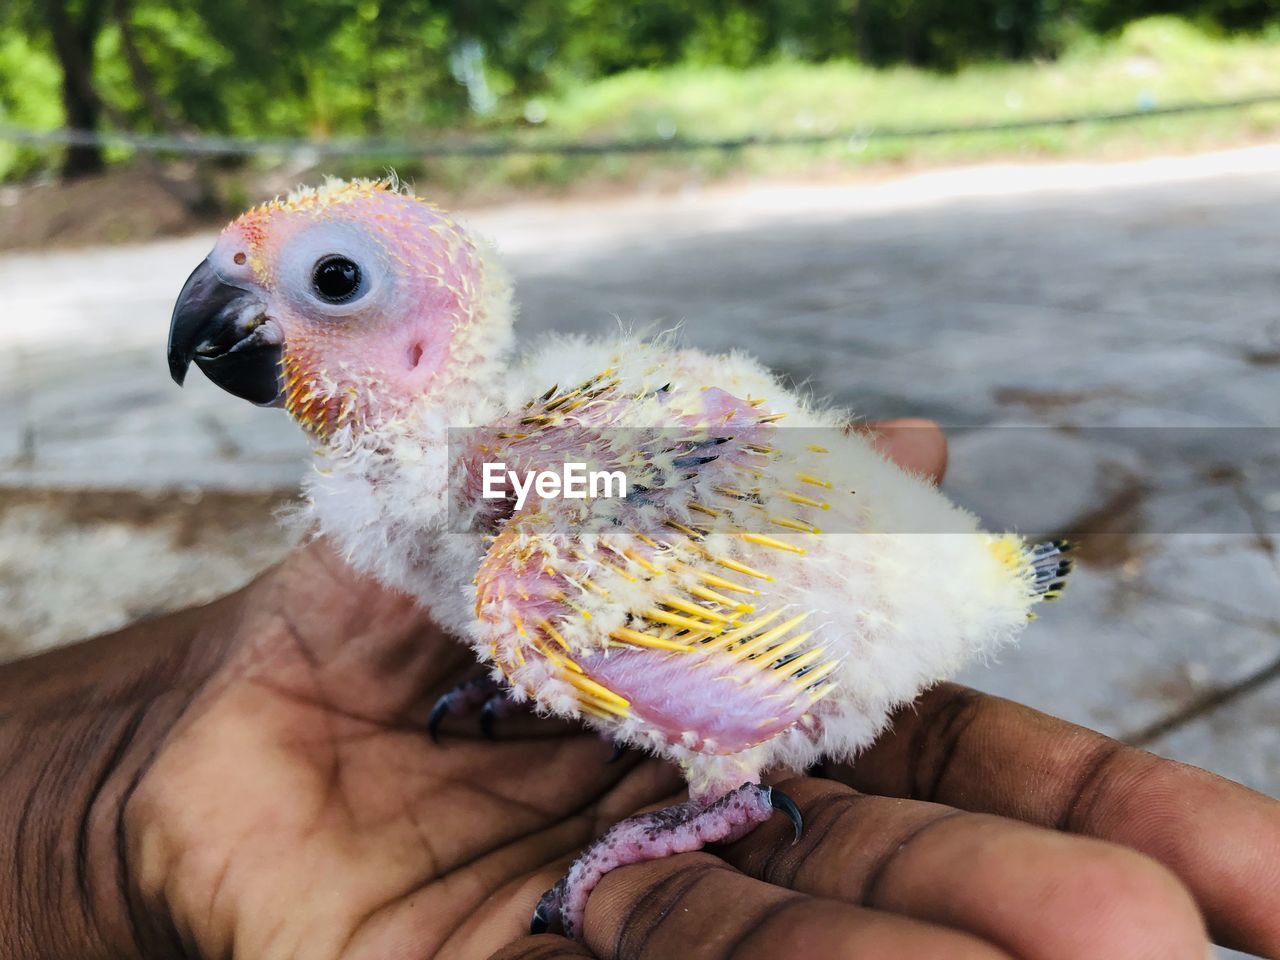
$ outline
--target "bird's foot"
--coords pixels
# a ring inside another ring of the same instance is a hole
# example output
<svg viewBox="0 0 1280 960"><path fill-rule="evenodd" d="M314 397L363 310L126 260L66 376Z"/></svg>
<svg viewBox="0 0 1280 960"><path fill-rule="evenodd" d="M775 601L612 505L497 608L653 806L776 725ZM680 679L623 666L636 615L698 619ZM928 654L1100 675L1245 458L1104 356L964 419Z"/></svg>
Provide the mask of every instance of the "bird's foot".
<svg viewBox="0 0 1280 960"><path fill-rule="evenodd" d="M736 841L770 818L775 810L783 812L792 822L798 840L803 826L800 811L790 798L771 787L758 784L745 784L709 804L691 801L622 820L586 848L571 865L567 874L540 899L530 928L534 934L548 931L558 925L569 938L580 939L585 908L589 895L605 874L619 867L697 850L709 843Z"/></svg>
<svg viewBox="0 0 1280 960"><path fill-rule="evenodd" d="M486 675L463 682L439 697L431 711L428 722L428 732L433 742L438 742L439 727L447 716L459 716L479 712L480 728L486 739L494 739L493 723L512 712L515 704L510 699L503 684Z"/></svg>

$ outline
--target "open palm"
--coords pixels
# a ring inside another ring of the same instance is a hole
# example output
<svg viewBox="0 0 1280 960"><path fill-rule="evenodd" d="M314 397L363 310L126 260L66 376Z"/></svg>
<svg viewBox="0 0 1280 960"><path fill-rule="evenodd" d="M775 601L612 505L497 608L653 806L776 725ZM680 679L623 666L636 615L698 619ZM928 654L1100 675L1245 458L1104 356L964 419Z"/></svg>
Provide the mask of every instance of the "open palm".
<svg viewBox="0 0 1280 960"><path fill-rule="evenodd" d="M183 852L141 883L161 886L207 956L330 958L484 957L525 931L537 896L556 879L550 864L584 844L601 827L679 789L679 776L659 763L632 754L609 766L610 745L579 729L522 716L503 724L499 742L483 741L476 731L444 734L438 747L424 734L431 702L475 667L469 650L433 629L408 601L355 577L320 544L304 549L251 588L239 606L234 643L225 665L179 723L133 797L141 845Z"/></svg>

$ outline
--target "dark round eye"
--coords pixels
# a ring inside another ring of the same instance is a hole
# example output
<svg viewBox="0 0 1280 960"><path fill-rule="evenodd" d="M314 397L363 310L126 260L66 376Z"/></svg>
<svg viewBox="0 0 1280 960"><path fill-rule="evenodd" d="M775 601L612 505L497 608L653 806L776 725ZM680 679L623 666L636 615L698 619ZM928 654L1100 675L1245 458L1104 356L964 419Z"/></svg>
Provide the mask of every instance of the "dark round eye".
<svg viewBox="0 0 1280 960"><path fill-rule="evenodd" d="M330 255L321 259L314 268L312 282L315 292L321 299L334 304L346 303L354 299L361 286L361 270L357 264L344 256Z"/></svg>

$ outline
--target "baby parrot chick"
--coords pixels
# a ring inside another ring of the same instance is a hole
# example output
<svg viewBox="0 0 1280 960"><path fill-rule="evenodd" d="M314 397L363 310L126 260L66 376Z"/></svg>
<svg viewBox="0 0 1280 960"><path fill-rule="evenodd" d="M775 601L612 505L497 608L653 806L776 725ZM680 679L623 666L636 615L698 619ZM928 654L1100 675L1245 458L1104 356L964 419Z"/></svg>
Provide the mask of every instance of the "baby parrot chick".
<svg viewBox="0 0 1280 960"><path fill-rule="evenodd" d="M304 482L310 520L355 567L416 598L444 628L469 645L511 697L677 763L689 783L689 801L617 824L583 852L538 907L535 924L580 936L587 897L602 875L619 866L740 837L781 809L800 828L796 805L760 781L770 769L802 770L823 758L849 760L881 732L894 708L1017 635L1038 601L1056 597L1070 568L1064 542L1031 544L1012 534L990 534L925 480L889 463L842 411L813 404L743 355L716 356L683 347L672 337L551 338L514 360L511 286L493 251L435 207L388 181L331 181L250 210L228 226L182 290L173 314L167 355L179 385L193 362L223 389L258 404L282 406L314 442L316 468ZM444 705L484 701L486 684L470 684Z"/></svg>

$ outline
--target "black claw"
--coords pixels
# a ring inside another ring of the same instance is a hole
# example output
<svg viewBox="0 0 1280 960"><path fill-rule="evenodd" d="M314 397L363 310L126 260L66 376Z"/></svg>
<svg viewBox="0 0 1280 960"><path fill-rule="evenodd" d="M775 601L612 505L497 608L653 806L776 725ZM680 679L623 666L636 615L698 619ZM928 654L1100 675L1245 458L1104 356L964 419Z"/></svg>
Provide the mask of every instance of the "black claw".
<svg viewBox="0 0 1280 960"><path fill-rule="evenodd" d="M769 801L774 810L784 813L792 823L794 830L793 844L799 840L803 831L803 818L800 810L792 799L775 788L767 788L769 792Z"/></svg>
<svg viewBox="0 0 1280 960"><path fill-rule="evenodd" d="M560 925L561 916L560 909L560 899L564 883L563 879L544 894L537 905L530 923L530 932L534 935L549 932Z"/></svg>
<svg viewBox="0 0 1280 960"><path fill-rule="evenodd" d="M497 739L494 732L494 723L497 712L497 707L493 699L485 702L480 711L480 725L482 734L486 740L492 741Z"/></svg>
<svg viewBox="0 0 1280 960"><path fill-rule="evenodd" d="M433 743L439 743L438 730L440 725L445 716L449 713L450 707L448 694L437 700L431 711L427 726L428 733Z"/></svg>
<svg viewBox="0 0 1280 960"><path fill-rule="evenodd" d="M613 750L611 756L606 760L606 764L612 764L616 762L626 753L627 749L626 745L620 742L613 743Z"/></svg>
<svg viewBox="0 0 1280 960"><path fill-rule="evenodd" d="M533 936L548 932L550 928L550 919L544 909L544 904L540 902L536 908L530 923L530 932Z"/></svg>

